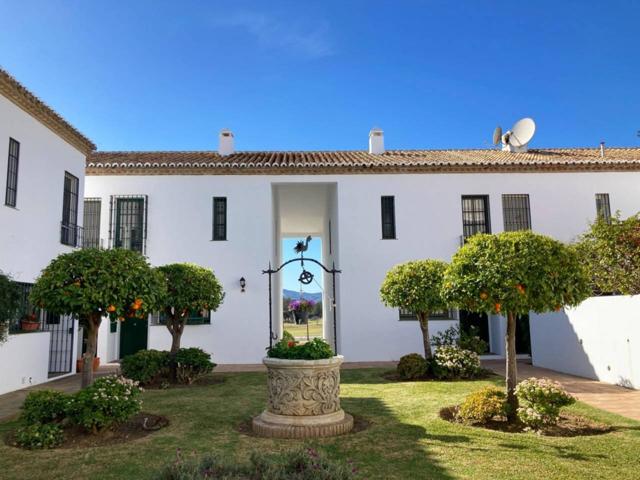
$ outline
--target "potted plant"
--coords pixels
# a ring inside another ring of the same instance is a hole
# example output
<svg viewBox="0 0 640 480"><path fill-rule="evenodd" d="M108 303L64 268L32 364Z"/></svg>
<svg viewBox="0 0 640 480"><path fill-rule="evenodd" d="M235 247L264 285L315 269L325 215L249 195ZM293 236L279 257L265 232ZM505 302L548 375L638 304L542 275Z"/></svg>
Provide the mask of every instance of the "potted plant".
<svg viewBox="0 0 640 480"><path fill-rule="evenodd" d="M39 329L40 323L35 313L26 313L21 319L20 324L21 322L21 331L36 331Z"/></svg>
<svg viewBox="0 0 640 480"><path fill-rule="evenodd" d="M309 313L313 310L316 302L312 300L301 299L299 300L294 300L289 303L289 310L295 314L295 318L300 321L296 323L305 324L308 322Z"/></svg>
<svg viewBox="0 0 640 480"><path fill-rule="evenodd" d="M100 364L100 357L96 356L93 358L92 365L92 371L95 372L99 368ZM76 362L76 372L80 374L83 370L83 366L84 360L83 358L79 358Z"/></svg>
<svg viewBox="0 0 640 480"><path fill-rule="evenodd" d="M349 432L353 427L353 417L343 411L340 405L340 366L344 360L343 356L334 354L329 344L323 340L318 338L300 345L288 334L283 339L267 350L267 356L263 360L268 372L268 403L265 411L253 419L252 426L255 433L261 436L283 438L308 438L334 436Z"/></svg>

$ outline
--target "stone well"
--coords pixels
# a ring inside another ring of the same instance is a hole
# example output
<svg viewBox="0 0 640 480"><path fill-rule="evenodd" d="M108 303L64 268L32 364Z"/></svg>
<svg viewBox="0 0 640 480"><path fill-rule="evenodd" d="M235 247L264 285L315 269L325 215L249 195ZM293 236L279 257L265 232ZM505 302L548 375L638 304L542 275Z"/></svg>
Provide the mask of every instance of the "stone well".
<svg viewBox="0 0 640 480"><path fill-rule="evenodd" d="M294 360L270 358L262 359L268 370L268 404L265 411L253 419L252 426L254 432L258 435L266 437L289 438L308 438L334 436L349 432L353 427L353 417L342 410L340 406L340 366L343 361L343 356L335 356L329 359L315 360Z"/></svg>

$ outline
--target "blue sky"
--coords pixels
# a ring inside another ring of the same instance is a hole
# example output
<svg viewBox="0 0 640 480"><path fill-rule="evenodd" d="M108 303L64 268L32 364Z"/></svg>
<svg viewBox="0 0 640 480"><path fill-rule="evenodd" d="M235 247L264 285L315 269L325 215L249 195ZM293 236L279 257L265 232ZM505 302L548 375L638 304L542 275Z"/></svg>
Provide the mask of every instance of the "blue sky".
<svg viewBox="0 0 640 480"><path fill-rule="evenodd" d="M0 64L91 138L103 150L196 150L217 148L217 132L225 126L234 130L238 150L316 149L364 149L371 126L384 128L387 148L487 148L495 125L507 128L521 116L534 116L539 128L531 146L595 146L603 139L610 145L640 145L636 132L640 129L640 2L624 1L501 2L497 1L292 1L250 2L238 0L214 2L164 1L0 1Z"/></svg>
<svg viewBox="0 0 640 480"><path fill-rule="evenodd" d="M299 292L301 286L298 279L302 270L299 262L293 262L283 268L282 274L283 288ZM314 276L317 283L314 280L311 284L302 286L304 292L309 293L321 292L321 288L317 285L323 285L321 269L317 264L310 262L305 262L305 269L311 272ZM312 258L322 262L322 240L315 236L309 244L308 249L304 254L304 258ZM293 238L283 238L282 243L283 260L285 261L299 256L294 253L294 248L297 241L303 239Z"/></svg>

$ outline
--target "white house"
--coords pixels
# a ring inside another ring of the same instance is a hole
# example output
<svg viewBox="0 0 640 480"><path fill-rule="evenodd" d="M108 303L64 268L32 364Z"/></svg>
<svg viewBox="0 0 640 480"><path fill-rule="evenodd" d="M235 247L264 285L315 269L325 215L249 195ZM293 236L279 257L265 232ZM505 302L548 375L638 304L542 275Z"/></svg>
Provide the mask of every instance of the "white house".
<svg viewBox="0 0 640 480"><path fill-rule="evenodd" d="M233 132L222 130L217 152L96 152L93 144L6 73L0 70L0 150L5 147L6 156L0 155L0 182L5 188L5 205L0 207L0 269L22 283L25 293L42 268L58 254L82 247L131 248L146 254L153 265L189 261L214 269L227 292L223 305L211 315L192 319L183 336L183 346L199 346L211 353L217 363L258 363L270 341L282 335L282 272L267 275L295 255L282 249L282 238L311 236L322 241L322 261L328 272L315 279L323 290L324 316L323 335L350 361L393 360L422 348L420 331L413 318L381 304L378 290L387 270L398 263L417 258L449 259L467 235L527 228L570 242L597 216L619 211L624 217L640 211L640 148L603 148L535 149L525 146L502 150L385 150L382 130L371 130L368 150L309 152L236 152ZM0 372L0 393L70 373L81 345L77 325L69 319L41 315L41 333L13 333L0 350L0 364L12 366ZM171 336L156 318L148 321L103 322L99 338L99 357L110 362L142 348L169 348ZM431 320L432 335L457 323L477 326L495 354L503 354L504 319L451 311L438 313ZM532 333L534 358L547 363L550 350L540 343L554 331L544 326L530 329L525 318L519 329L518 348L526 353Z"/></svg>
<svg viewBox="0 0 640 480"><path fill-rule="evenodd" d="M640 149L620 148L523 149L519 152L492 150L425 150L385 151L382 130L371 130L369 151L283 152L235 152L233 134L226 130L220 133L218 152L94 152L87 162L86 195L102 215L90 235L106 246L123 246L143 251L154 265L188 261L213 268L227 291L224 303L207 324L187 326L183 344L201 346L222 363L258 363L269 341L268 275L261 273L270 265L275 268L295 254L281 251L282 237L321 237L324 265L342 270L336 277L335 302L337 350L351 361L391 360L422 348L419 329L415 322L401 317L396 310L384 307L379 300L379 287L387 270L397 263L418 258L450 259L465 236L475 233L527 228L569 242L586 229L598 212L608 216L612 210L628 216L640 210ZM101 355L110 361L139 348L168 348L171 336L162 325L126 324L102 332ZM503 354L504 320L499 317L485 318L460 312L465 323L478 325L494 353ZM331 275L324 275L325 338L334 343ZM280 319L281 275L273 275L273 318ZM457 322L456 311L431 320L432 334ZM519 347L528 350L528 324L521 325ZM282 323L273 320L274 335L280 336ZM247 279L244 293L239 285L239 279Z"/></svg>
<svg viewBox="0 0 640 480"><path fill-rule="evenodd" d="M28 91L5 71L0 70L0 194L0 270L19 282L26 297L30 286L43 268L58 254L70 251L81 243L81 222L83 211L85 161L88 153L95 149L95 145L44 103ZM41 317L41 330L35 333L18 333L19 323L14 324L8 340L0 348L0 394L55 377L73 372L77 341L77 328L71 319L48 315Z"/></svg>

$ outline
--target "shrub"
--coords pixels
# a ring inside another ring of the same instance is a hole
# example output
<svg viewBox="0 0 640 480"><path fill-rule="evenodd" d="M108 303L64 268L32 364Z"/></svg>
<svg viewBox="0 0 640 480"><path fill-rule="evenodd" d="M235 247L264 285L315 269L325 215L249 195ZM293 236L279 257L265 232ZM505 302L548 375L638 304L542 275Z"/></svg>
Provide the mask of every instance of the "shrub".
<svg viewBox="0 0 640 480"><path fill-rule="evenodd" d="M70 398L62 392L51 390L42 390L40 391L33 391L28 394L23 405L22 419L29 424L59 422L65 418Z"/></svg>
<svg viewBox="0 0 640 480"><path fill-rule="evenodd" d="M249 464L230 463L217 456L209 454L201 458L194 457L186 458L178 451L176 460L167 465L154 479L159 480L200 480L214 478L234 480L349 480L356 478L357 470L351 462L346 463L333 461L310 447L279 455L269 455L255 452L251 455Z"/></svg>
<svg viewBox="0 0 640 480"><path fill-rule="evenodd" d="M15 444L23 448L34 449L54 448L62 444L64 437L62 428L59 424L49 423L43 424L39 423L35 423L20 428L16 431L15 438Z"/></svg>
<svg viewBox="0 0 640 480"><path fill-rule="evenodd" d="M9 322L16 317L20 306L20 291L18 285L12 281L10 277L0 272L0 344L6 341Z"/></svg>
<svg viewBox="0 0 640 480"><path fill-rule="evenodd" d="M506 416L506 393L497 387L486 387L468 395L460 406L457 413L457 419L465 423L477 423L482 424L486 423L496 416Z"/></svg>
<svg viewBox="0 0 640 480"><path fill-rule="evenodd" d="M572 404L576 401L571 395L567 393L559 383L549 379L544 379L530 378L519 383L516 388L516 394L523 405L517 409L517 413L520 420L528 426L534 429L538 429L544 426L556 424L559 418L559 413L561 408Z"/></svg>
<svg viewBox="0 0 640 480"><path fill-rule="evenodd" d="M299 344L292 340L287 340L283 338L272 347L267 349L267 356L271 358L292 359L314 360L331 358L334 354L330 345L322 339L316 338L303 344Z"/></svg>
<svg viewBox="0 0 640 480"><path fill-rule="evenodd" d="M591 282L591 287L595 295L611 294L630 295L640 294L640 213L625 219L621 219L619 213L611 218L610 223L600 218L590 226L590 230L583 235L577 245L577 250L588 271Z"/></svg>
<svg viewBox="0 0 640 480"><path fill-rule="evenodd" d="M177 383L190 384L198 378L212 371L216 364L211 361L211 355L199 348L180 348L176 354L175 360L177 366L176 375Z"/></svg>
<svg viewBox="0 0 640 480"><path fill-rule="evenodd" d="M397 372L400 378L406 380L412 380L422 378L427 374L427 362L424 357L416 353L411 353L400 358L397 368Z"/></svg>
<svg viewBox="0 0 640 480"><path fill-rule="evenodd" d="M463 349L472 351L480 355L486 353L488 349L488 345L479 335L479 329L475 326L470 326L467 331L463 331L459 325L453 325L447 329L431 337L431 344L436 347L456 345Z"/></svg>
<svg viewBox="0 0 640 480"><path fill-rule="evenodd" d="M480 361L478 355L474 352L462 349L457 346L443 346L437 349L433 359L432 366L434 377L442 379L465 379L477 377L481 372Z"/></svg>
<svg viewBox="0 0 640 480"><path fill-rule="evenodd" d="M138 382L143 385L148 385L160 383L168 377L168 367L170 359L168 352L155 350L140 350L134 354L124 357L121 362L121 369L123 376L130 379Z"/></svg>
<svg viewBox="0 0 640 480"><path fill-rule="evenodd" d="M138 398L142 389L138 387L138 382L118 376L106 376L98 379L90 386L75 394L69 406L68 415L72 422L94 433L125 421L140 411L142 401Z"/></svg>

